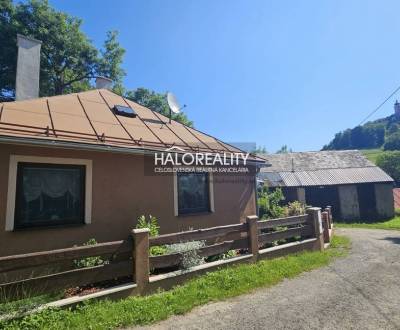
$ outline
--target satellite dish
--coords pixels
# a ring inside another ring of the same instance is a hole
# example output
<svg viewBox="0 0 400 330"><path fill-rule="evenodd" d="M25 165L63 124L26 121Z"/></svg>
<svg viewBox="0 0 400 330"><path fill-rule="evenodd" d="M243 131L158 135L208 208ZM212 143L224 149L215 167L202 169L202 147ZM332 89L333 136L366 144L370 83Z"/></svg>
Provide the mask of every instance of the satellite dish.
<svg viewBox="0 0 400 330"><path fill-rule="evenodd" d="M180 113L181 108L179 103L176 97L173 93L169 92L167 94L167 100L169 107L172 112L176 114Z"/></svg>
<svg viewBox="0 0 400 330"><path fill-rule="evenodd" d="M172 116L172 112L176 114L179 114L181 110L182 109L186 107L186 105L183 105L183 107L181 107L176 97L173 93L169 92L167 94L167 102L169 106L170 110L169 123L171 123Z"/></svg>

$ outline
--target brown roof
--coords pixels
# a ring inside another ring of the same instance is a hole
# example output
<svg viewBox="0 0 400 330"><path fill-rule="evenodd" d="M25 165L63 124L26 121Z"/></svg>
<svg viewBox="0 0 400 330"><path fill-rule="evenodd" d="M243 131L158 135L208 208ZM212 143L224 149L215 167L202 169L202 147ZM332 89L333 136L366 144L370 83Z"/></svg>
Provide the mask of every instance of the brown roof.
<svg viewBox="0 0 400 330"><path fill-rule="evenodd" d="M240 150L213 137L175 121L169 122L169 118L162 115L105 89L99 89L78 93L20 101L0 103L0 137L20 138L24 140L47 140L114 147L147 150L163 150L172 146L179 147L187 151L193 151L217 153L228 152L236 152ZM115 105L127 106L133 109L138 115L134 118L116 115L112 110Z"/></svg>

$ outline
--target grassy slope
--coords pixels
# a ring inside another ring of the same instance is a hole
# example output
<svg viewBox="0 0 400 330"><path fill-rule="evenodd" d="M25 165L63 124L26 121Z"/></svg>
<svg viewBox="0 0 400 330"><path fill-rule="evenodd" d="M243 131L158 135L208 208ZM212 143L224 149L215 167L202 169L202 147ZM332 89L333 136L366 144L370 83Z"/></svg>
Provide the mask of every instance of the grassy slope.
<svg viewBox="0 0 400 330"><path fill-rule="evenodd" d="M209 302L221 300L249 292L260 287L268 287L278 283L286 278L291 278L303 272L327 265L336 257L345 255L350 244L349 240L345 237L335 236L330 248L323 252L305 252L277 259L261 261L255 264L234 266L229 268L209 273L175 288L173 290L145 297L132 297L116 302L108 301L92 302L73 311L65 310L50 310L42 312L12 323L3 324L5 329L110 329L124 326L150 324L167 318L173 315L186 313L195 307Z"/></svg>
<svg viewBox="0 0 400 330"><path fill-rule="evenodd" d="M367 150L362 150L362 152L371 162L376 163L376 160L378 156L384 152L382 149L369 149Z"/></svg>
<svg viewBox="0 0 400 330"><path fill-rule="evenodd" d="M384 222L368 223L341 223L335 222L335 227L348 228L361 228L378 229L399 230L400 230L400 216L396 216L396 217L390 220Z"/></svg>

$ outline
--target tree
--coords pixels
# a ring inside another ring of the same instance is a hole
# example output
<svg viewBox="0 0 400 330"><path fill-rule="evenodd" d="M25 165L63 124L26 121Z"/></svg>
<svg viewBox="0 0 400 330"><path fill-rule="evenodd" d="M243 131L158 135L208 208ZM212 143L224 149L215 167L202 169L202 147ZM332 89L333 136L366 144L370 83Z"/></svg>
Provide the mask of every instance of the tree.
<svg viewBox="0 0 400 330"><path fill-rule="evenodd" d="M100 60L98 72L100 75L105 76L113 80L115 88L118 88L118 86L122 86L122 78L126 75L125 71L121 68L125 51L119 44L118 39L118 31L107 31L107 37L102 50L100 52L102 56Z"/></svg>
<svg viewBox="0 0 400 330"><path fill-rule="evenodd" d="M380 167L395 180L397 185L400 185L400 151L388 151L381 154L377 157L376 164Z"/></svg>
<svg viewBox="0 0 400 330"><path fill-rule="evenodd" d="M400 132L396 132L396 133L389 135L384 145L384 150L400 150Z"/></svg>
<svg viewBox="0 0 400 330"><path fill-rule="evenodd" d="M372 122L374 123L368 123L363 126L358 126L352 129L346 129L345 131L337 133L334 138L329 144L324 146L322 150L336 150L357 149L374 148L378 148L382 146L384 142L385 138L385 127L384 123Z"/></svg>
<svg viewBox="0 0 400 330"><path fill-rule="evenodd" d="M14 4L12 0L0 0L0 102L13 100L15 93L15 85L17 50L16 41L17 33L32 37L42 41L41 54L40 83L40 96L49 96L83 91L94 88L92 79L98 76L105 76L113 80L113 91L127 97L139 103L165 115L169 115L169 110L165 95L142 88L127 92L122 82L125 72L122 68L123 58L125 51L118 42L118 33L114 31L108 31L102 50L97 50L89 39L81 30L82 21L65 13L57 11L50 7L47 0L29 0L23 3ZM173 115L173 119L181 122L189 126L193 126L193 122L183 113Z"/></svg>
<svg viewBox="0 0 400 330"><path fill-rule="evenodd" d="M92 88L91 80L98 75L104 75L120 83L125 73L120 67L124 51L119 45L116 32L109 32L104 47L100 54L89 39L81 30L82 21L65 13L57 11L50 7L47 0L30 0L25 3L13 4L12 0L0 0L0 61L1 65L0 74L0 98L9 98L15 95L15 84L17 49L16 44L16 37L17 33L29 36L42 41L41 54L40 85L40 96L48 96L76 92Z"/></svg>
<svg viewBox="0 0 400 330"><path fill-rule="evenodd" d="M287 145L284 145L275 153L280 154L286 153L293 152L291 148L289 150Z"/></svg>
<svg viewBox="0 0 400 330"><path fill-rule="evenodd" d="M266 147L264 146L259 146L256 148L252 151L250 151L254 154L266 154L268 153Z"/></svg>
<svg viewBox="0 0 400 330"><path fill-rule="evenodd" d="M16 43L15 39L16 31L15 27L11 24L11 20L14 15L14 8L12 0L0 0L0 46L0 101L5 100L11 100L14 95L12 91L15 85L15 72L16 50Z"/></svg>
<svg viewBox="0 0 400 330"><path fill-rule="evenodd" d="M169 117L169 108L166 97L166 93L157 93L148 89L142 87L134 90L128 91L125 94L126 97L131 100L151 109L152 110L162 114ZM182 112L178 114L172 114L172 119L180 122L188 126L193 127L193 121L189 120L186 114Z"/></svg>

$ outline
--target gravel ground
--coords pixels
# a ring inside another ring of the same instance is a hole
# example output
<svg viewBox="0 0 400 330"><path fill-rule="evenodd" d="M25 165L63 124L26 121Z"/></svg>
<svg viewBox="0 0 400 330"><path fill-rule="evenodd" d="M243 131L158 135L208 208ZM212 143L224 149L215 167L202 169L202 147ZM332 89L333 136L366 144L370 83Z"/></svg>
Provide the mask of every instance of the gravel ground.
<svg viewBox="0 0 400 330"><path fill-rule="evenodd" d="M183 316L174 316L167 320L143 329L277 329L400 329L400 231L393 231L362 229L336 229L337 233L351 237L352 247L349 257L338 259L330 265L282 282L274 287L263 289L225 301L202 306Z"/></svg>

